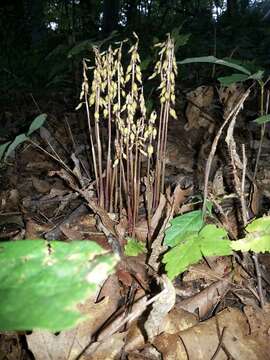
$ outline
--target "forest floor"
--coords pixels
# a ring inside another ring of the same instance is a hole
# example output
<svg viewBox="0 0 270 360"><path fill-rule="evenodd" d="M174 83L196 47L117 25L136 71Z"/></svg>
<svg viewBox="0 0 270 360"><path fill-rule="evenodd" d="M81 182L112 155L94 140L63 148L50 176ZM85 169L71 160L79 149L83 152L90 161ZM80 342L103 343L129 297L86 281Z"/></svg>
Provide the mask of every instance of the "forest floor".
<svg viewBox="0 0 270 360"><path fill-rule="evenodd" d="M131 360L184 359L195 360L252 359L269 360L270 312L269 298L270 282L270 254L260 254L258 258L262 279L264 305L258 291L256 270L251 255L208 258L194 265L171 283L164 277L150 267L146 254L131 257L123 256L117 267L117 271L106 280L99 292L84 305L84 310L90 315L89 320L76 328L56 334L37 330L26 333L0 333L0 360L31 359L39 360L82 359L126 359ZM1 124L0 143L18 134L41 112L49 114L45 126L31 136L32 142L19 146L0 169L0 241L11 240L36 239L59 240L68 242L76 240L92 240L111 251L111 246L98 218L83 200L59 174L62 165L47 154L56 154L66 164L72 163L71 154L75 153L85 170L89 171L89 151L86 119L83 111L77 111L67 105L70 101L55 97L33 102L30 96L20 101L17 109L5 108L1 114ZM226 114L230 112L244 89L240 86L233 86L219 91L211 86L202 86L192 91L186 89L179 93L176 108L178 120L171 119L169 123L165 184L172 192L177 188L180 192L176 215L195 209L194 200L201 201L204 187L206 164L213 142ZM266 126L256 178L251 180L260 143L260 126L251 121L257 114L256 93L237 116L234 129L234 138L237 152L242 159L243 143L247 160L247 177L246 186L248 213L248 222L257 216L268 215L270 201L270 133ZM240 207L231 195L234 191L231 159L226 148L226 130L219 140L210 171L208 192L214 205L215 215L219 222L225 226L232 239L237 239L242 226L239 215ZM141 241L145 241L146 223L138 221L137 230ZM159 293L161 288L165 291L151 307L147 302ZM134 314L132 321L125 322L126 314Z"/></svg>

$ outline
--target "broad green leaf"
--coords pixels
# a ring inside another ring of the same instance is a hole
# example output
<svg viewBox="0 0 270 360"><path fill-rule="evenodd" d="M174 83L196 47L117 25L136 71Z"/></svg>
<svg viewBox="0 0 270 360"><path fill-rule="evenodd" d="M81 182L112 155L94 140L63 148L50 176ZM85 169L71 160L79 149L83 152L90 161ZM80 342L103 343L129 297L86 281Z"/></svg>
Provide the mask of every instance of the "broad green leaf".
<svg viewBox="0 0 270 360"><path fill-rule="evenodd" d="M228 237L226 230L218 227L212 224L207 225L200 231L199 236L198 246L200 246L201 251L204 256L224 256L232 254L232 250L230 244L231 242Z"/></svg>
<svg viewBox="0 0 270 360"><path fill-rule="evenodd" d="M162 262L165 263L165 269L169 279L173 279L178 275L182 273L187 269L189 265L197 263L202 257L200 249L196 244L197 239L198 241L198 236L191 236L187 238L186 242L180 244L169 250L163 257Z"/></svg>
<svg viewBox="0 0 270 360"><path fill-rule="evenodd" d="M5 154L4 160L5 159L6 160L9 155L16 149L16 147L27 140L28 140L28 138L25 134L21 134L19 135L18 135L10 145L7 150Z"/></svg>
<svg viewBox="0 0 270 360"><path fill-rule="evenodd" d="M0 146L0 162L1 160L2 159L7 148L11 143L11 141L5 143L1 145Z"/></svg>
<svg viewBox="0 0 270 360"><path fill-rule="evenodd" d="M264 252L270 252L270 216L266 216L255 220L246 227L247 234L245 238L235 241L231 242L231 247L236 251L240 250L245 252L249 251L253 251L257 253Z"/></svg>
<svg viewBox="0 0 270 360"><path fill-rule="evenodd" d="M224 256L233 254L230 245L231 242L228 238L227 233L223 228L219 228L212 224L206 226L198 233L191 233L187 234L184 241L167 252L164 256L162 262L166 264L165 269L170 279L171 279L188 269L189 266L196 263L201 260L203 256Z"/></svg>
<svg viewBox="0 0 270 360"><path fill-rule="evenodd" d="M108 253L97 244L89 241L76 241L71 243L57 242L59 241L48 242L44 240L20 240L22 241L4 242L0 243L0 331L18 330L46 329L54 332L73 327L86 318L79 312L78 305L83 302L97 289L97 285L101 283L112 270L117 261L116 257Z"/></svg>
<svg viewBox="0 0 270 360"><path fill-rule="evenodd" d="M185 240L186 236L191 233L196 233L200 231L203 225L203 218L201 210L197 210L181 215L175 218L170 222L171 226L165 231L165 239L164 241L166 245L172 247L177 245L181 242Z"/></svg>
<svg viewBox="0 0 270 360"><path fill-rule="evenodd" d="M42 127L47 117L47 114L43 113L36 117L31 124L27 133L27 136L30 136L33 132L37 130L41 127Z"/></svg>
<svg viewBox="0 0 270 360"><path fill-rule="evenodd" d="M228 86L234 83L238 82L242 82L250 78L249 77L249 76L245 74L240 74L236 73L229 76L221 77L218 78L218 80L221 84L223 86Z"/></svg>
<svg viewBox="0 0 270 360"><path fill-rule="evenodd" d="M235 63L220 59L217 58L213 56L205 56L203 57L188 58L186 59L181 61L177 61L178 64L198 63L209 63L221 65L229 67L237 70L240 71L245 74L250 75L251 75L251 72L249 70L242 66L235 64Z"/></svg>
<svg viewBox="0 0 270 360"><path fill-rule="evenodd" d="M125 246L125 251L124 251L126 256L136 256L143 253L146 253L146 249L145 244L141 242L131 238L128 238L128 241L126 245Z"/></svg>
<svg viewBox="0 0 270 360"><path fill-rule="evenodd" d="M267 115L261 116L257 118L254 120L252 121L255 122L258 124L264 124L270 122L270 116L269 114Z"/></svg>

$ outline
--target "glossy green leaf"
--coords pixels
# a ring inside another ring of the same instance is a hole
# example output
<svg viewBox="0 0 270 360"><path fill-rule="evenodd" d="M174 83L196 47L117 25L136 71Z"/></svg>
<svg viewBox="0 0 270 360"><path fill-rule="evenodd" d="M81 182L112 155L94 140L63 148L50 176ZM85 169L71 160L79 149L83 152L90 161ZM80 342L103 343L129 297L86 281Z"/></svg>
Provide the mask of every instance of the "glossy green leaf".
<svg viewBox="0 0 270 360"><path fill-rule="evenodd" d="M257 122L255 123L262 125L260 124L264 124L270 122L270 115L268 114L269 115L264 115L259 117L252 121L255 122Z"/></svg>
<svg viewBox="0 0 270 360"><path fill-rule="evenodd" d="M36 117L31 124L27 133L27 136L31 135L32 133L42 127L47 117L47 114L43 113Z"/></svg>
<svg viewBox="0 0 270 360"><path fill-rule="evenodd" d="M128 241L126 245L125 246L125 251L124 251L126 256L136 256L143 253L146 253L146 249L145 244L141 242L131 238L128 238Z"/></svg>
<svg viewBox="0 0 270 360"><path fill-rule="evenodd" d="M54 332L73 327L86 318L79 312L78 305L83 302L97 289L97 285L101 283L113 269L117 261L116 257L108 253L94 242L86 241L78 241L67 243L54 241L50 242L43 240L24 240L11 242L1 242L0 247L0 331L16 330L46 329Z"/></svg>
<svg viewBox="0 0 270 360"><path fill-rule="evenodd" d="M179 64L198 63L209 63L226 66L237 70L240 71L245 74L250 75L251 75L251 72L247 69L244 67L229 61L225 60L219 59L213 56L205 56L203 57L187 58L187 59L180 61L176 62Z"/></svg>
<svg viewBox="0 0 270 360"><path fill-rule="evenodd" d="M197 210L181 215L175 218L170 222L171 226L165 231L165 239L164 241L166 245L172 247L178 245L180 242L185 241L186 236L191 233L195 233L199 232L203 225L203 218L201 210Z"/></svg>

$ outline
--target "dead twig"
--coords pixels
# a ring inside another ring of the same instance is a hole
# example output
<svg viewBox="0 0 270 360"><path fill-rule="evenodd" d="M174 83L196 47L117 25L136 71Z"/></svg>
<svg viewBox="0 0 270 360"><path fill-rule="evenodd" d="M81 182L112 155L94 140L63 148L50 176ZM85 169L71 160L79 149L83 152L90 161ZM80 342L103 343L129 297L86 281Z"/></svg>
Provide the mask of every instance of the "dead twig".
<svg viewBox="0 0 270 360"><path fill-rule="evenodd" d="M235 106L228 115L227 117L218 131L215 137L211 147L210 153L207 160L205 173L204 184L204 192L203 197L204 195L203 206L203 217L205 217L207 207L208 187L209 177L213 159L217 148L217 146L223 130L230 120L236 118L236 117L241 109L247 97L249 96L250 92L250 87L241 97L240 99Z"/></svg>
<svg viewBox="0 0 270 360"><path fill-rule="evenodd" d="M219 343L218 346L213 355L211 358L211 360L217 359L216 358L220 350L221 348L222 350L223 343L223 339L225 332L226 328L225 326L222 330L221 334L218 334L219 339ZM218 328L219 330L219 327Z"/></svg>
<svg viewBox="0 0 270 360"><path fill-rule="evenodd" d="M241 206L241 214L242 218L243 226L246 226L247 222L247 211L244 188L245 182L246 166L246 162L245 149L243 146L243 164L241 161L239 156L237 152L237 148L236 143L234 137L234 131L236 120L236 116L234 116L231 121L228 127L226 138L225 140L227 144L231 163L233 178L235 193L236 193ZM238 173L238 169L242 170L242 180L241 182Z"/></svg>
<svg viewBox="0 0 270 360"><path fill-rule="evenodd" d="M241 184L240 201L241 201L242 215L244 228L247 224L248 220L248 213L246 204L245 193L245 182L246 174L247 160L245 150L245 146L246 145L242 144L243 163L242 178Z"/></svg>
<svg viewBox="0 0 270 360"><path fill-rule="evenodd" d="M261 154L264 137L266 126L266 125L264 122L261 126L261 133L258 151L257 153L254 171L253 178L253 180L255 180L257 175L258 167ZM262 116L264 113L263 105L264 99L264 89L265 83L261 88L261 108L260 115ZM268 112L269 106L269 91L267 91L267 95L266 106L265 114L269 113Z"/></svg>
<svg viewBox="0 0 270 360"><path fill-rule="evenodd" d="M265 305L265 300L262 287L262 277L260 265L258 259L258 255L259 254L255 253L252 255L252 259L253 259L256 271L257 279L258 289L258 293L260 301L260 304L263 309Z"/></svg>

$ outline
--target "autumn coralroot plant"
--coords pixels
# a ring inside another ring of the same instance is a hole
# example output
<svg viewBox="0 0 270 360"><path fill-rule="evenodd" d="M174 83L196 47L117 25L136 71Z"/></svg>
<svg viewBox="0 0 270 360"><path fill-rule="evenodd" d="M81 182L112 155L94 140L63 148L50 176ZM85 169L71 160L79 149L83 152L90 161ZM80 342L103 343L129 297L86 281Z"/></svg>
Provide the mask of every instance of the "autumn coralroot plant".
<svg viewBox="0 0 270 360"><path fill-rule="evenodd" d="M100 52L98 48L94 48L95 60L95 67L88 67L88 60L83 61L83 80L79 108L84 104L86 108L91 147L92 169L97 199L97 205L108 213L116 213L119 221L122 216L127 216L128 223L127 230L130 235L134 235L136 225L141 204L146 204L148 225L154 210L158 207L160 194L164 192L165 156L169 116L176 118L176 114L173 108L175 101L175 76L177 72L177 67L174 52L174 43L169 35L165 42L156 45L160 50L154 73L151 78L160 76L160 110L148 114L145 102L142 76L138 51L138 37L134 34L136 40L129 50L130 61L125 71L122 62L123 42L114 49L110 47L106 52ZM89 71L92 76L91 85L88 79Z"/></svg>

